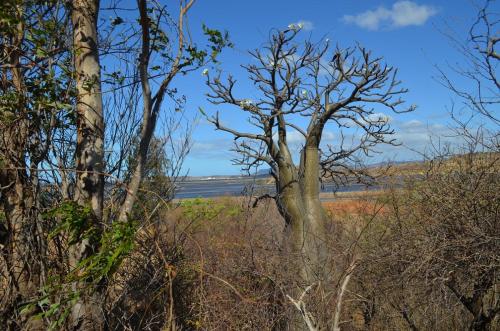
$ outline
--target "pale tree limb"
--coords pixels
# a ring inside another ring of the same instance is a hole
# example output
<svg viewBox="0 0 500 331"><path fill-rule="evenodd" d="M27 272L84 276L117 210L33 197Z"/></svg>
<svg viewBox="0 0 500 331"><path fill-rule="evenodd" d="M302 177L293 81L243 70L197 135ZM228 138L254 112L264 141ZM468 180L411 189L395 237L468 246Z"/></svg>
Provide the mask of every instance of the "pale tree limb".
<svg viewBox="0 0 500 331"><path fill-rule="evenodd" d="M296 308L300 313L305 323L310 331L319 331L319 329L315 320L311 313L307 311L306 306L304 301L305 297L315 284L311 284L304 290L298 300L293 299L291 296L287 295L286 296L290 301Z"/></svg>
<svg viewBox="0 0 500 331"><path fill-rule="evenodd" d="M342 282L337 294L337 302L336 307L334 312L333 325L333 331L340 331L340 321L341 311L343 300L344 295L351 278L353 272L357 265L357 261L355 259L349 266L344 275Z"/></svg>

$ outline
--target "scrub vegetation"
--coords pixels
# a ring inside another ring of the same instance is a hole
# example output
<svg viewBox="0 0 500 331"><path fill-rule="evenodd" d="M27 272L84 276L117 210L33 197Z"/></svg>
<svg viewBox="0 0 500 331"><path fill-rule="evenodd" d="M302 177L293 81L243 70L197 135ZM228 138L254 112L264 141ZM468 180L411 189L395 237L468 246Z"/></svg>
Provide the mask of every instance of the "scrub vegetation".
<svg viewBox="0 0 500 331"><path fill-rule="evenodd" d="M397 69L353 40L354 47L331 46L330 41L306 39L304 22L270 30L268 40L258 49L249 52L254 62L242 65L254 90L243 92L219 56L233 46L228 32L186 19L196 0L176 2L141 0L134 2L83 0L3 0L0 7L0 330L500 330L500 172L498 51L499 33L495 0L484 1L464 43L452 39L465 65L437 69L439 80L461 104L450 111L450 130L456 138L454 144L431 143L419 162L368 167L362 162L377 152L380 145L398 145L390 119L379 111L399 113L419 110L405 103L406 90L398 78ZM234 137L235 164L248 172L270 168L270 177L255 180L275 185L275 194L254 195L258 191L237 197L175 199L177 183L183 179L183 163L190 150L197 116L183 108L190 95L173 87L172 82L200 72L207 88L207 101L221 113L199 108L203 120ZM320 193L320 186L328 181L340 186L354 183L375 184L381 189L342 193ZM253 128L246 131L223 121L225 110L237 109ZM336 131L336 142L328 146L324 140L326 126ZM292 148L291 130L303 138L299 148Z"/></svg>

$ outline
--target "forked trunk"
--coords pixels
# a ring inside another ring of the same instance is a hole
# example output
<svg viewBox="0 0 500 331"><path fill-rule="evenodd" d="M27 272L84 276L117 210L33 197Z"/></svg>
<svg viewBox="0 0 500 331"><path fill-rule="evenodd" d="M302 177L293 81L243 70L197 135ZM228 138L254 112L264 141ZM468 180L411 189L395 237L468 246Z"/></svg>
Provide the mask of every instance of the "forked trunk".
<svg viewBox="0 0 500 331"><path fill-rule="evenodd" d="M288 245L297 259L299 273L305 286L325 279L326 259L326 225L328 220L319 197L319 156L318 149L305 147L302 153L302 158L299 170L291 162L280 168L278 189L279 195L278 205L281 215L286 219L287 229Z"/></svg>
<svg viewBox="0 0 500 331"><path fill-rule="evenodd" d="M277 203L280 213L286 222L284 247L286 248L285 264L290 270L298 275L298 285L295 292L290 294L297 299L306 287L327 279L328 275L326 236L326 226L328 219L319 197L319 153L317 148L307 148L303 149L300 169L295 166L290 157L284 157L285 162L279 163L279 176L277 183L278 198ZM295 315L292 319L289 326L294 330L308 330L301 314L297 310Z"/></svg>
<svg viewBox="0 0 500 331"><path fill-rule="evenodd" d="M286 219L286 226L285 230L286 240L285 244L288 252L294 260L293 267L300 277L301 284L306 286L325 279L327 266L326 261L325 226L327 219L322 207L314 201L309 201L302 196L299 189L298 194L282 196L279 201L281 214Z"/></svg>

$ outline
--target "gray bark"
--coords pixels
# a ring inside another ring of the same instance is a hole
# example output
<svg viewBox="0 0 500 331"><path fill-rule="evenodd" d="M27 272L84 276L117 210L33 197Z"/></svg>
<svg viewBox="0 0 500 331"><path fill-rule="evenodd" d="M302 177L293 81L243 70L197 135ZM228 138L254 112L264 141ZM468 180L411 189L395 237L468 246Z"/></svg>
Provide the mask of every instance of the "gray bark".
<svg viewBox="0 0 500 331"><path fill-rule="evenodd" d="M75 0L73 4L72 16L74 49L75 55L76 87L78 95L77 100L77 129L75 201L82 205L91 206L95 218L87 221L98 223L90 225L99 227L102 220L104 179L103 175L104 145L104 127L100 70L98 48L97 23L99 7L99 0ZM103 318L100 308L99 289L96 289L96 293L88 297L84 295L74 306L71 317L74 328L84 330L98 330L102 328ZM70 253L70 264L74 267L78 262L92 254L96 247L96 243L90 242L89 239L84 239L73 247ZM74 290L81 288L82 284L73 284Z"/></svg>
<svg viewBox="0 0 500 331"><path fill-rule="evenodd" d="M303 164L298 168L291 162L291 157L287 157L288 161L279 166L278 195L277 202L279 210L286 222L286 243L292 255L296 257L298 271L304 285L309 285L325 279L326 259L326 248L325 241L327 217L319 199L319 169L318 160L314 161L314 155L318 155L318 151L311 148L303 151L304 155L311 152L311 156L305 156Z"/></svg>

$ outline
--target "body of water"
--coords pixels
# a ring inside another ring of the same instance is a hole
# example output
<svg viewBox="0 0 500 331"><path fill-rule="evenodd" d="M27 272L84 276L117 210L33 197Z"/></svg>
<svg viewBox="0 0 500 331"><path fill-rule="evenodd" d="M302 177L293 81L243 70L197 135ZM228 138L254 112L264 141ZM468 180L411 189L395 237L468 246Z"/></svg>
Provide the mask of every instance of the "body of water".
<svg viewBox="0 0 500 331"><path fill-rule="evenodd" d="M256 181L252 178L240 178L229 179L228 178L220 179L187 180L176 183L177 187L175 198L179 199L196 198L206 198L224 196L240 196L248 194L259 195L267 193L270 194L274 194L275 190L274 184L261 184L262 180ZM328 183L322 186L322 192L329 193L336 191L339 192L347 192L358 191L366 189L366 186L362 184L351 184L347 186L336 187L333 183ZM371 187L372 189L378 187Z"/></svg>

